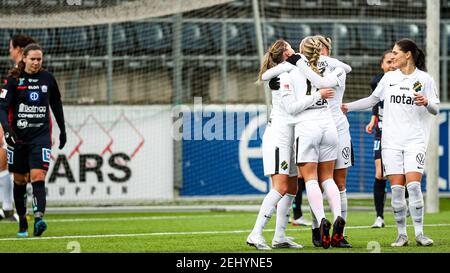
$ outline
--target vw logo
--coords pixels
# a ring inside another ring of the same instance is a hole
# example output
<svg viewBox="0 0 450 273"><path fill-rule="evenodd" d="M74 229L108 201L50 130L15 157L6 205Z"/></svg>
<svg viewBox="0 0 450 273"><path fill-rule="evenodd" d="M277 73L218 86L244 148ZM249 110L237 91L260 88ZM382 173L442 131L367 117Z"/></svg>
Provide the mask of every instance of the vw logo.
<svg viewBox="0 0 450 273"><path fill-rule="evenodd" d="M417 153L416 159L417 163L421 164L419 165L424 165L425 163L425 155L423 153L419 153L418 155Z"/></svg>
<svg viewBox="0 0 450 273"><path fill-rule="evenodd" d="M346 161L347 159L348 161L350 153L350 149L349 147L345 147L342 151L342 155Z"/></svg>
<svg viewBox="0 0 450 273"><path fill-rule="evenodd" d="M39 94L36 92L31 92L30 95L30 99L33 101L37 101L39 97Z"/></svg>

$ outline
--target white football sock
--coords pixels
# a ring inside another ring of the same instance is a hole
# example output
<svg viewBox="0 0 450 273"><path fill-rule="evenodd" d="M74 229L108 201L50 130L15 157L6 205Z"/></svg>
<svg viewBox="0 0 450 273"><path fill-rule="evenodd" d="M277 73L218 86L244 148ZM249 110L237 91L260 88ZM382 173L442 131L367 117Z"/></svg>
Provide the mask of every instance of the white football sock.
<svg viewBox="0 0 450 273"><path fill-rule="evenodd" d="M2 187L3 195L3 202L2 206L3 210L8 211L14 210L13 209L13 182L11 178L10 174L8 170L3 170L5 171L0 172L0 186Z"/></svg>
<svg viewBox="0 0 450 273"><path fill-rule="evenodd" d="M323 198L321 190L317 181L315 180L310 180L305 182L306 187L306 191L311 210L312 210L313 214L319 223L325 216L323 204Z"/></svg>
<svg viewBox="0 0 450 273"><path fill-rule="evenodd" d="M338 216L341 216L341 203L339 191L337 186L332 178L331 178L322 182L322 188L324 189L324 193L326 194L328 202L332 211L334 220L332 221L334 222Z"/></svg>
<svg viewBox="0 0 450 273"><path fill-rule="evenodd" d="M415 237L423 233L423 226L424 206L424 202L422 193L420 185L420 182L415 181L407 184L407 188L409 196L409 206L411 218L412 218L415 232Z"/></svg>
<svg viewBox="0 0 450 273"><path fill-rule="evenodd" d="M394 217L396 221L398 229L399 236L400 234L407 235L406 215L406 211L407 207L405 197L405 187L400 185L395 185L391 186L392 195L392 199L391 204L393 209Z"/></svg>
<svg viewBox="0 0 450 273"><path fill-rule="evenodd" d="M346 193L346 189L344 189L344 190L340 192L340 196L341 210L341 215L344 220L347 221L347 213L348 201Z"/></svg>
<svg viewBox="0 0 450 273"><path fill-rule="evenodd" d="M280 200L277 205L277 212L276 227L274 236L274 240L280 242L284 240L286 227L289 220L291 210L293 202L295 198L295 195L287 194L285 194Z"/></svg>
<svg viewBox="0 0 450 273"><path fill-rule="evenodd" d="M255 234L262 235L263 230L266 225L271 218L276 209L275 207L282 197L282 196L279 192L274 189L272 189L266 196L263 201L260 210L254 227L252 233Z"/></svg>
<svg viewBox="0 0 450 273"><path fill-rule="evenodd" d="M320 226L319 222L318 221L313 212L311 207L309 207L311 213L312 219L312 229L319 228Z"/></svg>

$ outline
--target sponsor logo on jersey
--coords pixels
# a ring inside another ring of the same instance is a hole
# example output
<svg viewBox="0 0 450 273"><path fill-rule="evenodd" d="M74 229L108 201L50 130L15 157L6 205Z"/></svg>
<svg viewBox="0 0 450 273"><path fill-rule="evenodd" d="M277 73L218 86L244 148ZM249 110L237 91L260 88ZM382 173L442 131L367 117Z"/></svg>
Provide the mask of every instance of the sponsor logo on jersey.
<svg viewBox="0 0 450 273"><path fill-rule="evenodd" d="M14 154L14 152L8 149L7 150L7 160L8 164L13 164Z"/></svg>
<svg viewBox="0 0 450 273"><path fill-rule="evenodd" d="M37 101L39 98L39 93L35 92L31 92L29 95L30 100L33 101Z"/></svg>
<svg viewBox="0 0 450 273"><path fill-rule="evenodd" d="M24 78L20 78L19 81L18 86L23 86L24 84L25 79Z"/></svg>
<svg viewBox="0 0 450 273"><path fill-rule="evenodd" d="M6 96L8 92L8 90L6 89L1 89L0 98L4 98L2 99L6 98Z"/></svg>
<svg viewBox="0 0 450 273"><path fill-rule="evenodd" d="M32 85L28 86L28 89L31 90L39 90L40 88L40 86L36 85Z"/></svg>
<svg viewBox="0 0 450 273"><path fill-rule="evenodd" d="M48 89L47 85L43 85L42 84L41 89L43 93L47 93Z"/></svg>
<svg viewBox="0 0 450 273"><path fill-rule="evenodd" d="M413 88L415 92L418 92L422 90L423 85L418 81L414 83Z"/></svg>
<svg viewBox="0 0 450 273"><path fill-rule="evenodd" d="M45 113L47 109L47 107L45 106L33 106L35 105L30 106L22 103L19 106L19 112L22 113Z"/></svg>
<svg viewBox="0 0 450 273"><path fill-rule="evenodd" d="M34 128L38 128L44 125L44 123L29 123L28 126L29 128L34 127Z"/></svg>
<svg viewBox="0 0 450 273"><path fill-rule="evenodd" d="M350 155L350 149L349 147L345 147L342 151L342 155L345 160L348 160Z"/></svg>
<svg viewBox="0 0 450 273"><path fill-rule="evenodd" d="M38 82L38 79L33 79L29 78L28 81L31 83Z"/></svg>
<svg viewBox="0 0 450 273"><path fill-rule="evenodd" d="M408 96L405 94L401 95L391 95L390 99L390 103L404 104L409 105L414 105L414 99L412 97Z"/></svg>
<svg viewBox="0 0 450 273"><path fill-rule="evenodd" d="M400 90L407 91L411 90L410 89L409 87L400 87Z"/></svg>
<svg viewBox="0 0 450 273"><path fill-rule="evenodd" d="M285 161L283 161L280 166L283 170L286 170L288 167L288 163Z"/></svg>
<svg viewBox="0 0 450 273"><path fill-rule="evenodd" d="M328 105L328 101L325 99L319 99L316 103L317 106L323 106Z"/></svg>
<svg viewBox="0 0 450 273"><path fill-rule="evenodd" d="M416 159L417 163L418 163L423 166L425 163L425 155L422 153L420 153L416 155Z"/></svg>
<svg viewBox="0 0 450 273"><path fill-rule="evenodd" d="M51 149L43 148L42 149L42 160L43 162L47 162L50 163L51 153Z"/></svg>
<svg viewBox="0 0 450 273"><path fill-rule="evenodd" d="M28 121L24 119L21 119L17 121L17 128L22 129L23 129L27 128L28 124Z"/></svg>
<svg viewBox="0 0 450 273"><path fill-rule="evenodd" d="M45 115L47 108L46 106L31 106L21 103L19 106L19 110L18 117L21 118L45 118Z"/></svg>

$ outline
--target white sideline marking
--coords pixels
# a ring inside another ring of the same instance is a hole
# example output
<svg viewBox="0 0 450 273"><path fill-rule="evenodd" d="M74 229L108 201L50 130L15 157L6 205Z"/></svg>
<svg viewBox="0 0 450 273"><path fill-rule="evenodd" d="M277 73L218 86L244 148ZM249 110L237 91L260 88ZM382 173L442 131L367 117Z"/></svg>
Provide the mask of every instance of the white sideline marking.
<svg viewBox="0 0 450 273"><path fill-rule="evenodd" d="M93 238L102 238L125 237L131 237L154 236L181 235L200 235L223 234L250 233L252 231L250 230L236 230L232 231L214 231L192 232L168 232L148 233L126 234L114 234L92 235L87 235L65 236L43 237L17 238L4 238L0 239L0 241L40 240L74 239ZM366 229L371 228L371 226L350 226L345 229ZM429 224L423 226L428 227L450 226L450 224ZM307 231L312 230L309 228L292 228L288 231ZM385 228L392 228L397 227L394 225L386 225ZM271 232L276 231L273 229L267 229L263 232Z"/></svg>
<svg viewBox="0 0 450 273"><path fill-rule="evenodd" d="M235 217L240 215L238 214L229 214L225 215L197 215L187 216L183 215L175 216L153 216L131 217L101 218L83 218L61 219L48 219L44 220L49 223L53 223L76 222L91 222L114 221L122 221L145 220L173 220L184 219L207 218L218 218ZM8 221L2 223L9 224L17 224L17 222Z"/></svg>

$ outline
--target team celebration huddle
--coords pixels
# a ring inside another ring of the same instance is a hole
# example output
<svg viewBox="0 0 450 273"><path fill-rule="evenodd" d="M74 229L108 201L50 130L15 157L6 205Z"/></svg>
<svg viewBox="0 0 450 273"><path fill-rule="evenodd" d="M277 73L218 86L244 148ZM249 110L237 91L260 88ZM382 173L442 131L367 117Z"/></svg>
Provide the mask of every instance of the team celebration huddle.
<svg viewBox="0 0 450 273"><path fill-rule="evenodd" d="M392 237L392 247L408 246L407 226L406 221L408 209L413 223L416 243L422 246L432 246L433 240L425 235L423 229L424 202L421 187L432 117L439 112L439 96L434 80L426 71L424 53L412 39L401 39L383 54L380 65L385 74L375 77L371 84L373 92L370 96L351 103L343 103L347 74L351 77L351 66L329 56L332 48L332 39L318 35L305 37L301 42L297 54L287 41L277 40L269 49L264 58L258 79L271 87L272 109L263 139L262 150L265 176L271 176L272 188L264 198L253 229L247 238L247 244L262 250L269 250L273 248L304 248L285 235L292 205L298 190L297 180L300 176L305 182L306 193L312 217L312 243L316 247L352 248L345 234L345 227L347 223L347 204L346 187L347 169L353 165L354 152L346 112L374 108L373 117L366 129L369 133L376 129L374 150L376 169L374 193L377 217L373 227L384 227L383 213L386 179L390 181L392 195L391 204L398 231L397 237ZM265 240L262 232L276 210L276 227L271 246ZM332 220L325 217L324 195L332 212ZM409 205L405 200L409 196Z"/></svg>

